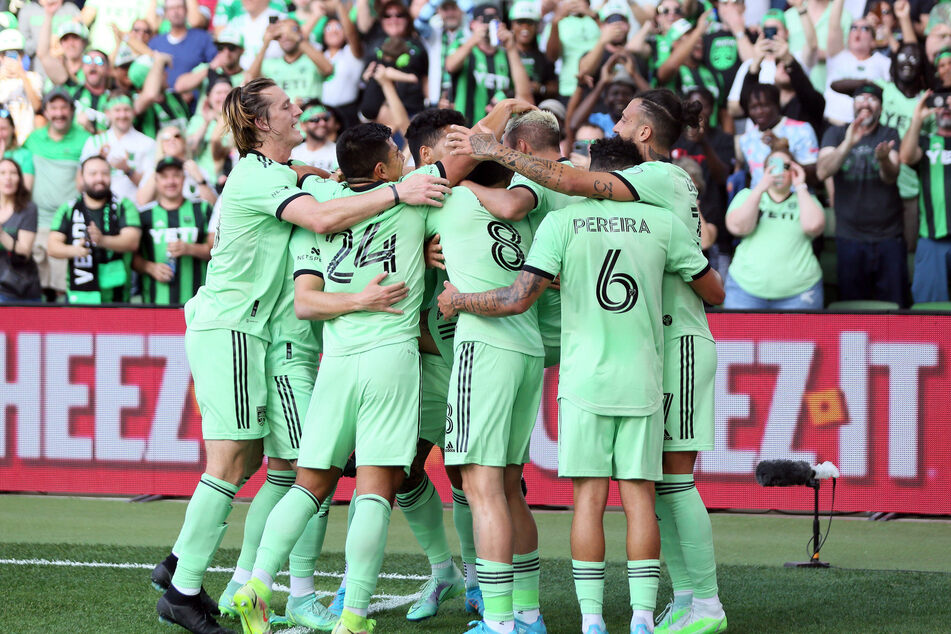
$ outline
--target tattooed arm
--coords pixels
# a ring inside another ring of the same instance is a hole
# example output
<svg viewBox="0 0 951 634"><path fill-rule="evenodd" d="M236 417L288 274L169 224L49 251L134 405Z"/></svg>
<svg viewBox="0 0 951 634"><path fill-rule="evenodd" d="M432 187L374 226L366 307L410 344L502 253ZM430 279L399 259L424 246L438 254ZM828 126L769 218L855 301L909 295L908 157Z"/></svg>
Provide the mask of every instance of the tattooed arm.
<svg viewBox="0 0 951 634"><path fill-rule="evenodd" d="M437 297L440 310L446 318L451 318L459 312L465 312L492 317L501 317L523 313L531 307L552 280L528 271L522 270L512 285L480 293L461 293L448 281L444 283L446 289Z"/></svg>
<svg viewBox="0 0 951 634"><path fill-rule="evenodd" d="M548 188L565 194L627 202L636 200L633 193L622 181L612 174L604 172L589 172L555 161L531 156L503 146L490 134L474 133L455 125L449 136L449 144L453 149L453 154L469 155L479 160L491 160L503 165Z"/></svg>

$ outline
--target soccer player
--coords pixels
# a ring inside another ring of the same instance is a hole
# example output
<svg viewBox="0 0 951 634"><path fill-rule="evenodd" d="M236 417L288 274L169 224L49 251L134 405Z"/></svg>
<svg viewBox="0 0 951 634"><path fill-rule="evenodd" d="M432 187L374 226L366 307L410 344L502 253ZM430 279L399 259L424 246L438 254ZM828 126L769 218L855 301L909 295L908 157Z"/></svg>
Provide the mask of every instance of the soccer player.
<svg viewBox="0 0 951 634"><path fill-rule="evenodd" d="M515 174L507 189L494 189L471 185L472 190L491 213L500 219L518 221L527 217L534 233L547 213L581 200L581 197L566 195L543 186L520 174ZM528 112L510 120L501 141L505 146L526 154L571 165L570 160L560 155L560 126L554 115L547 111L538 110ZM541 336L545 347L545 367L558 365L561 327L560 296L555 288L547 288L538 303Z"/></svg>
<svg viewBox="0 0 951 634"><path fill-rule="evenodd" d="M344 609L334 631L339 634L367 632L374 623L365 617L381 566L392 501L416 453L419 409L419 312L423 291L423 234L427 206L400 205L341 231L318 235L311 247L321 254L314 268L296 271L295 295L311 295L315 301L308 310L294 304L299 315L325 319L322 366L305 420L295 484L270 514L249 582L235 593L234 603L246 633L270 632L267 611L274 575L314 513L332 492L350 453L357 451L357 492L346 546L348 567ZM361 192L394 191L403 174L403 159L386 126L365 123L346 130L338 140L338 162L347 186L329 181L305 180L304 187L320 198L347 199ZM387 273L387 283L405 282L409 294L385 315L357 312L342 314L351 301L350 289L364 285L381 273ZM319 417L320 426L309 423Z"/></svg>
<svg viewBox="0 0 951 634"><path fill-rule="evenodd" d="M132 268L142 275L143 298L146 303L163 305L184 303L193 297L203 283L215 233L208 230L212 208L206 201L185 199L183 192L184 170L182 161L169 155L156 164L155 173L157 199L140 209L140 217L143 233L139 251L132 260Z"/></svg>
<svg viewBox="0 0 951 634"><path fill-rule="evenodd" d="M455 333L455 346L446 420L445 457L447 465L461 467L464 491L472 508L477 554L477 574L484 601L484 620L477 625L478 632L547 632L539 607L539 569L537 529L521 489L523 465L529 461L529 444L541 396L544 355L536 308L504 319L487 319L466 313L459 318ZM513 282L524 261L533 236L529 220L501 221L489 213L470 189L456 186L445 207L428 214L427 235L440 234L449 278L465 290L477 292ZM482 163L468 178L486 187L506 188L511 171L491 163Z"/></svg>
<svg viewBox="0 0 951 634"><path fill-rule="evenodd" d="M663 413L662 370L664 343L661 301L664 270L678 275L712 304L723 300L723 284L702 255L692 232L668 211L655 206L588 200L548 214L536 233L534 242L517 278L510 286L480 293L462 293L449 282L439 300L440 310L449 317L459 311L506 319L529 310L556 275L561 275L562 311L562 359L559 384L559 475L573 479L575 504L571 535L573 572L583 615L582 631L591 634L606 632L601 613L605 571L603 517L611 478L617 480L627 520L627 565L632 610L631 633L652 632L659 571L660 540L654 513L654 482L662 479ZM633 382L627 368L644 369ZM630 155L637 156L636 147L630 144Z"/></svg>
<svg viewBox="0 0 951 634"><path fill-rule="evenodd" d="M713 448L714 420L714 379L716 367L715 345L700 299L675 276L667 275L663 291L663 304L665 349L663 390L670 407L665 418L666 434L670 436L670 448L665 448L663 484L659 485L657 510L668 564L677 596L677 610L668 610L659 625L692 631L721 631L726 625L726 618L718 598L712 532L706 510L694 485L693 474L697 451ZM448 139L455 152L497 161L543 185L564 193L617 201L640 201L670 210L700 239L700 221L696 189L688 174L670 163L670 148L682 133L684 125L698 126L699 104L683 104L670 90L660 89L643 92L626 107L614 130L618 136L635 144L641 156L650 160L625 170L608 173L585 172L560 163L531 156L500 146L490 134L455 129ZM682 551L684 564L678 569L677 551Z"/></svg>
<svg viewBox="0 0 951 634"><path fill-rule="evenodd" d="M183 527L171 554L152 571L153 583L168 588L156 607L161 618L195 632L216 634L224 631L210 614L216 604L201 591L202 577L223 536L232 500L241 485L261 464L263 438L268 434L265 360L269 336L267 325L280 292L291 226L296 224L316 232L336 232L392 207L398 199L436 204L446 190L443 180L425 176L408 179L390 189L320 203L297 186L297 174L284 163L302 137L297 125L301 112L271 80L262 77L232 90L225 101L224 116L241 156L231 174L222 196L221 213L205 285L186 306L186 351L193 375L205 442L206 468L187 509Z"/></svg>

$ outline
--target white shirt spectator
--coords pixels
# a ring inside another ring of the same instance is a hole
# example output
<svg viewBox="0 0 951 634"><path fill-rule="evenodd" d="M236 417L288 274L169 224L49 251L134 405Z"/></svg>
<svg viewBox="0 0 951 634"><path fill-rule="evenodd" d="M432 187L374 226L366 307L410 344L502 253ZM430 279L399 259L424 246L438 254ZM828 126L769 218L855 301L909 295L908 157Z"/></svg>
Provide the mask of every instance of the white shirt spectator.
<svg viewBox="0 0 951 634"><path fill-rule="evenodd" d="M250 67L255 57L262 46L265 32L270 23L269 16L276 16L280 19L286 18L285 14L269 7L253 19L249 14L245 13L233 19L228 26L228 30L242 35L244 40L244 52L240 59L240 65L246 69ZM283 53L277 41L272 41L268 48L266 58L275 58L282 57Z"/></svg>
<svg viewBox="0 0 951 634"><path fill-rule="evenodd" d="M324 53L332 63L334 68L333 75L323 81L321 101L326 105L336 107L353 103L357 100L362 73L364 69L364 63L354 56L349 45L345 45L337 54L331 57L325 50Z"/></svg>
<svg viewBox="0 0 951 634"><path fill-rule="evenodd" d="M337 170L336 144L333 142L327 142L320 148L314 151L307 150L307 145L305 141L294 148L291 153L291 159L299 160L311 166L331 172Z"/></svg>
<svg viewBox="0 0 951 634"><path fill-rule="evenodd" d="M790 152L797 163L804 166L816 164L818 154L818 140L815 132L810 124L782 117L779 121L770 131L777 137L787 138L789 144ZM751 179L750 188L755 187L763 176L764 168L764 162L771 152L770 147L765 144L762 139L764 132L759 130L756 125L750 123L743 135L736 138L741 153L750 171Z"/></svg>
<svg viewBox="0 0 951 634"><path fill-rule="evenodd" d="M833 82L844 79L865 79L871 81L881 80L890 81L890 59L878 52L873 53L871 57L865 60L859 60L847 49L827 60L827 76L824 96L826 103L824 117L834 124L839 125L850 123L854 119L853 102L851 97L834 91L830 88Z"/></svg>
<svg viewBox="0 0 951 634"><path fill-rule="evenodd" d="M133 128L120 137L111 127L110 129L87 139L82 149L80 161L84 161L88 157L99 154L104 146L108 146L108 153L106 158L111 164L116 160L125 158L130 168L141 175L145 174L147 170L154 169L156 144L154 140ZM122 170L113 168L111 172L111 190L119 198L128 198L134 202L138 187Z"/></svg>

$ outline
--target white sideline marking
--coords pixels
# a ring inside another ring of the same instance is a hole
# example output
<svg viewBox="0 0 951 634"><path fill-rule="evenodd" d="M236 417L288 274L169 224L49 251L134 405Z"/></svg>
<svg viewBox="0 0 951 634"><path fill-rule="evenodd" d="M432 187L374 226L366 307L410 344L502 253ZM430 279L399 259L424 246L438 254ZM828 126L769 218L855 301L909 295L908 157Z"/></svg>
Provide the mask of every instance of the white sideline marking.
<svg viewBox="0 0 951 634"><path fill-rule="evenodd" d="M89 562L80 562L68 560L35 559L0 559L0 565L39 565L54 566L129 569L154 569L154 564L137 563ZM411 575L392 573L381 573L379 577L383 579L418 581L426 581L430 576L418 575ZM316 571L315 576L341 579L343 574ZM224 567L211 567L206 571L214 573L233 573L233 569ZM277 574L285 577L290 573L286 571L282 571Z"/></svg>
<svg viewBox="0 0 951 634"><path fill-rule="evenodd" d="M29 565L75 567L126 569L154 569L154 564L127 562L122 563L106 562L88 562L65 560L55 560L35 558L31 559L11 559L1 558L0 565ZM417 592L409 595L376 594L373 598L380 599L369 606L369 613L391 609L411 603L419 597L421 593ZM390 573L381 573L380 578L385 579L422 581L428 579L427 576ZM210 567L207 572L220 573L232 573L234 569L222 567ZM280 584L274 584L273 590L287 594L291 588ZM323 577L343 578L340 574L322 572L318 571L315 575ZM286 631L290 634L302 634L310 630L302 628L293 628ZM335 592L316 591L318 598L332 596ZM277 574L284 576L288 575L287 571L283 571Z"/></svg>

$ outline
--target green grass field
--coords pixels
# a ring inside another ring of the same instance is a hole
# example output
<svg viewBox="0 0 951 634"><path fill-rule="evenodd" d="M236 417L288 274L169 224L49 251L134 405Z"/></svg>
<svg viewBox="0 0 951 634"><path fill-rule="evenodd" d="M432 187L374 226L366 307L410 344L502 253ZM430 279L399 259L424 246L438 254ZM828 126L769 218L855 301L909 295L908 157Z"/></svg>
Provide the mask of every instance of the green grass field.
<svg viewBox="0 0 951 634"><path fill-rule="evenodd" d="M951 632L951 523L934 521L871 522L863 519L835 518L822 558L835 566L828 570L786 569L782 562L805 559L812 520L803 517L714 514L713 519L719 566L720 595L727 611L731 632ZM176 500L134 505L120 500L19 496L0 496L0 632L68 632L175 633L175 629L159 624L153 608L158 595L148 584L149 568L165 555L181 524L186 504ZM394 512L376 605L377 632L464 632L468 619L459 600L445 605L436 619L411 625L403 617L429 567L399 512ZM570 514L555 512L537 512L542 558L542 607L550 632L578 632L580 622L572 584L567 540ZM604 523L610 544L604 615L610 632L626 632L629 613L623 550L624 520L620 513L609 513ZM334 507L317 583L318 591L334 592L342 568L346 509ZM224 588L237 555L246 504L237 504L230 520L232 526L213 565L222 569L206 575L206 587L214 597ZM662 608L670 591L669 582L662 578L659 600ZM286 595L276 591L275 607L282 608ZM287 584L287 577L278 577L277 584ZM447 511L446 528L453 526ZM222 621L241 630L236 622Z"/></svg>

